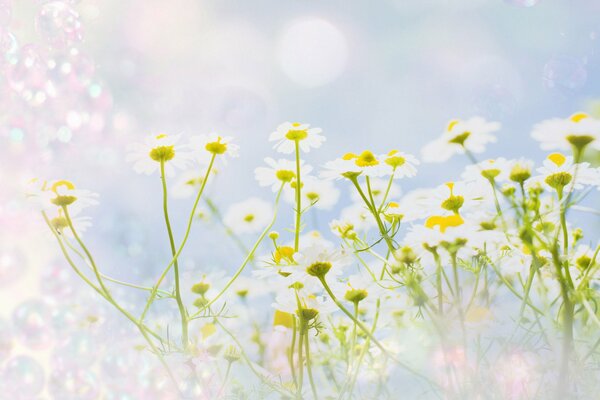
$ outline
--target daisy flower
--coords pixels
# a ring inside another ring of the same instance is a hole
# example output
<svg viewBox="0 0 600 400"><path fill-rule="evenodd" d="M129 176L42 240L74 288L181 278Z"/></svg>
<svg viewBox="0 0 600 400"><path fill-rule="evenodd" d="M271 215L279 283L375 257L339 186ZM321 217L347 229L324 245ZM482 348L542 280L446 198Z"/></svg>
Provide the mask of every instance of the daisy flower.
<svg viewBox="0 0 600 400"><path fill-rule="evenodd" d="M497 122L489 122L480 117L474 117L464 121L460 120L453 120L449 122L446 130L441 137L427 144L422 150L422 159L427 162L442 162L447 160L457 154L464 154L466 150L473 153L482 153L488 143L492 143L496 141L496 137L492 134L500 129L501 125Z"/></svg>
<svg viewBox="0 0 600 400"><path fill-rule="evenodd" d="M331 181L327 180L321 180L311 176L306 176L302 181L302 189L301 194L303 198L303 204L306 202L318 209L329 210L337 203L340 193ZM293 188L285 191L285 200L291 204L295 204L295 190Z"/></svg>
<svg viewBox="0 0 600 400"><path fill-rule="evenodd" d="M600 121L591 117L584 113L579 112L566 119L555 118L543 121L534 126L531 135L534 139L540 143L540 147L544 150L569 150L574 147L580 151L589 144L600 151Z"/></svg>
<svg viewBox="0 0 600 400"><path fill-rule="evenodd" d="M311 148L319 148L326 138L320 134L323 131L319 128L310 128L309 124L294 122L295 123L286 122L279 125L276 131L272 133L269 138L270 141L276 141L274 147L279 153L289 154L294 153L297 141L301 150L307 153L309 152Z"/></svg>
<svg viewBox="0 0 600 400"><path fill-rule="evenodd" d="M296 177L296 165L294 161L283 159L275 160L271 158L265 158L264 160L268 167L257 167L254 172L256 181L258 181L259 185L264 187L271 186L273 192L277 192L282 184L292 182ZM305 163L301 159L300 164L301 175L304 176L308 174L312 171L312 166L303 164ZM305 184L303 179L303 184Z"/></svg>
<svg viewBox="0 0 600 400"><path fill-rule="evenodd" d="M174 198L186 198L196 194L200 187L206 174L206 168L200 168L202 169L188 170L183 172L175 181L170 192ZM212 175L216 175L217 171L214 168L210 170Z"/></svg>
<svg viewBox="0 0 600 400"><path fill-rule="evenodd" d="M207 164L213 156L223 155L233 158L238 157L239 146L233 143L232 144L233 138L228 136L221 136L216 133L209 133L211 134L195 136L190 138L190 147L195 151L198 158L201 163ZM225 164L226 161L226 157L220 157Z"/></svg>
<svg viewBox="0 0 600 400"><path fill-rule="evenodd" d="M466 166L464 171L461 176L464 181L471 182L486 183L491 180L497 183L507 182L509 178L509 173L510 165L507 160L501 157L496 159L488 159L480 162L474 165L472 164Z"/></svg>
<svg viewBox="0 0 600 400"><path fill-rule="evenodd" d="M360 175L371 177L381 177L391 175L392 168L383 162L384 156L378 156L367 149L360 154L348 153L341 158L326 162L324 166L324 170L319 175L325 179L342 179L340 178L354 179Z"/></svg>
<svg viewBox="0 0 600 400"><path fill-rule="evenodd" d="M50 222L52 226L59 234L64 235L70 238L75 238L69 226L69 224L63 213L59 208L58 213L55 217L50 218ZM75 216L77 217L71 217L71 222L75 230L80 237L86 230L92 226L91 217Z"/></svg>
<svg viewBox="0 0 600 400"><path fill-rule="evenodd" d="M396 150L391 150L387 155L383 156L384 162L390 168L394 174L394 178L397 179L407 177L412 177L416 175L417 171L416 166L420 164L420 163L415 156Z"/></svg>
<svg viewBox="0 0 600 400"><path fill-rule="evenodd" d="M173 176L175 172L175 168L184 169L190 164L192 157L188 147L179 143L181 135L174 135L160 134L153 136L149 136L145 138L143 143L136 143L131 146L131 150L125 159L129 162L133 162L134 170L138 173L142 173L148 175L160 170L161 161L164 165L165 173L168 176Z"/></svg>
<svg viewBox="0 0 600 400"><path fill-rule="evenodd" d="M376 225L374 218L370 211L366 208L364 204L360 203L356 203L342 209L340 215L339 222L346 225L351 225L354 231L365 232L375 227Z"/></svg>
<svg viewBox="0 0 600 400"><path fill-rule="evenodd" d="M304 247L294 255L294 260L298 263L293 268L293 273L301 271L301 275L307 275L319 278L324 276L329 273L337 275L343 273L343 268L353 261L345 249L335 249L318 242L314 242L309 245Z"/></svg>
<svg viewBox="0 0 600 400"><path fill-rule="evenodd" d="M265 228L269 223L273 215L273 210L271 204L255 197L252 197L244 201L234 204L229 208L224 217L224 224L237 234L252 233L258 232Z"/></svg>
<svg viewBox="0 0 600 400"><path fill-rule="evenodd" d="M561 190L568 185L575 189L579 189L589 185L598 186L600 177L597 169L591 168L587 162L581 163L574 163L572 156L565 156L560 153L552 153L543 161L543 166L536 170L542 176L532 178L531 182L542 181L550 187L557 190Z"/></svg>
<svg viewBox="0 0 600 400"><path fill-rule="evenodd" d="M75 185L71 182L66 180L58 180L47 185L45 189L48 192L44 196L49 199L50 203L58 207L69 206L69 214L76 215L83 209L89 206L98 204L97 198L97 194L87 190L76 189Z"/></svg>

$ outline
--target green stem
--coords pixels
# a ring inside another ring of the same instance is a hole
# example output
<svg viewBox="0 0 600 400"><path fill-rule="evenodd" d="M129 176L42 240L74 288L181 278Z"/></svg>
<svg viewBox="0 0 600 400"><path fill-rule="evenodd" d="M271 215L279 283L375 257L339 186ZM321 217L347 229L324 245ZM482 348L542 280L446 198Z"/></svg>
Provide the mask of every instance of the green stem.
<svg viewBox="0 0 600 400"><path fill-rule="evenodd" d="M148 311L156 296L162 282L165 278L171 267L179 256L183 249L188 239L198 204L203 193L210 173L213 166L216 155L213 154L210 161L205 175L191 211L188 220L187 228L182 241L175 255L167 266L163 271L157 282L154 286L154 289L149 298L140 317L140 322L143 321Z"/></svg>
<svg viewBox="0 0 600 400"><path fill-rule="evenodd" d="M305 322L300 318L299 340L298 347L298 375L297 398L302 399L303 376L304 372L303 345L305 332L305 325L304 327Z"/></svg>
<svg viewBox="0 0 600 400"><path fill-rule="evenodd" d="M313 395L314 400L318 399L316 387L313 377L312 370L310 355L310 353L309 336L308 331L306 331L305 336L306 359L307 372L309 379L310 384Z"/></svg>
<svg viewBox="0 0 600 400"><path fill-rule="evenodd" d="M297 333L297 325L296 318L292 316L293 320L292 324L292 338L291 345L289 353L289 359L290 369L293 380L294 383L297 388L298 384L295 367L294 364L294 359L296 339Z"/></svg>
<svg viewBox="0 0 600 400"><path fill-rule="evenodd" d="M175 285L175 297L178 307L181 321L182 337L182 346L184 350L187 349L188 343L188 316L181 297L179 270L177 258L177 252L171 227L168 209L168 197L165 170L165 161L161 159L160 166L163 197L163 213L168 234L171 252L174 260L173 266Z"/></svg>
<svg viewBox="0 0 600 400"><path fill-rule="evenodd" d="M294 249L297 253L299 249L299 240L301 224L301 215L302 211L301 204L301 185L300 155L299 140L295 140L295 150L296 172L296 215L295 226Z"/></svg>
<svg viewBox="0 0 600 400"><path fill-rule="evenodd" d="M277 194L275 202L275 209L273 217L269 225L265 228L244 260L238 269L222 290L205 305L189 318L193 319L200 315L203 311L207 309L213 304L224 294L240 275L243 271L248 263L252 260L257 249L261 242L271 229L277 219L279 201L283 190L284 184L282 184Z"/></svg>

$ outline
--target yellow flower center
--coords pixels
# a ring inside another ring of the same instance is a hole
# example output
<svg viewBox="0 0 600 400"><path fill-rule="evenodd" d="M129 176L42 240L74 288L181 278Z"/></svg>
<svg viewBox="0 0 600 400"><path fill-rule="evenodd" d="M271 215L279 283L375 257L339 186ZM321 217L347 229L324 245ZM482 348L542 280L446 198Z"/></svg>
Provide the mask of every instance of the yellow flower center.
<svg viewBox="0 0 600 400"><path fill-rule="evenodd" d="M385 163L389 165L393 168L395 169L403 165L406 161L404 157L398 155L397 156L398 152L397 150L393 150L388 153L388 157L386 158Z"/></svg>
<svg viewBox="0 0 600 400"><path fill-rule="evenodd" d="M174 146L159 146L152 149L149 154L150 158L157 162L165 162L173 159L175 155Z"/></svg>
<svg viewBox="0 0 600 400"><path fill-rule="evenodd" d="M305 194L308 199L312 202L317 201L319 198L320 197L318 193L314 192L309 192Z"/></svg>
<svg viewBox="0 0 600 400"><path fill-rule="evenodd" d="M458 214L447 216L432 216L428 218L425 222L425 226L430 229L432 229L439 225L440 232L444 233L448 227L457 227L465 223L462 217Z"/></svg>
<svg viewBox="0 0 600 400"><path fill-rule="evenodd" d="M449 121L449 122L447 126L447 130L448 132L452 131L452 129L461 121L457 119Z"/></svg>
<svg viewBox="0 0 600 400"><path fill-rule="evenodd" d="M297 122L291 124L293 128L289 130L288 131L285 136L288 140L295 141L299 141L305 139L308 135L308 131L305 129L296 129L302 126L302 124Z"/></svg>
<svg viewBox="0 0 600 400"><path fill-rule="evenodd" d="M256 217L252 214L248 214L244 217L244 221L248 223L252 222L255 218Z"/></svg>
<svg viewBox="0 0 600 400"><path fill-rule="evenodd" d="M289 170L278 170L277 172L276 170L276 175L277 179L283 182L289 182L295 177L295 173L293 171Z"/></svg>
<svg viewBox="0 0 600 400"><path fill-rule="evenodd" d="M375 156L371 151L365 150L359 155L352 153L348 153L343 156L343 160L354 160L355 165L362 167L374 166L379 164L379 162Z"/></svg>
<svg viewBox="0 0 600 400"><path fill-rule="evenodd" d="M559 153L552 153L546 158L555 164L558 167L562 166L565 162L566 161L566 157L563 154Z"/></svg>
<svg viewBox="0 0 600 400"><path fill-rule="evenodd" d="M69 190L74 190L75 188L74 184L69 181L65 180L60 180L55 182L50 189L52 191L56 194L56 197L50 200L52 203L60 207L69 205L76 201L78 197L71 195L62 195L57 192L60 187L65 187Z"/></svg>
<svg viewBox="0 0 600 400"><path fill-rule="evenodd" d="M227 150L227 144L221 142L222 138L218 137L217 141L213 142L210 142L205 145L205 149L209 152L215 154L224 154Z"/></svg>
<svg viewBox="0 0 600 400"><path fill-rule="evenodd" d="M275 261L278 265L282 260L286 260L289 262L294 262L293 258L294 252L295 252L293 247L288 246L279 246L275 251L273 255L274 262Z"/></svg>
<svg viewBox="0 0 600 400"><path fill-rule="evenodd" d="M573 114L569 119L573 122L577 123L583 120L584 119L589 117L586 113L580 112Z"/></svg>

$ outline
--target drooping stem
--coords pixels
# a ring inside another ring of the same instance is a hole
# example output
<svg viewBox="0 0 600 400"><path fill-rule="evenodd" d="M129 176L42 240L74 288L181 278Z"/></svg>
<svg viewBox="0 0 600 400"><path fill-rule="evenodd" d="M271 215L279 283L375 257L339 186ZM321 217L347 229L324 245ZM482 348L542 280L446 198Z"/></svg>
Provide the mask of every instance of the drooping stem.
<svg viewBox="0 0 600 400"><path fill-rule="evenodd" d="M163 210L164 218L169 239L170 247L173 259L173 265L175 285L175 297L178 307L181 321L182 337L182 346L185 351L188 345L188 316L181 297L179 269L177 258L177 254L168 211L168 197L165 170L165 164L164 160L161 160L160 165L161 177L163 196Z"/></svg>

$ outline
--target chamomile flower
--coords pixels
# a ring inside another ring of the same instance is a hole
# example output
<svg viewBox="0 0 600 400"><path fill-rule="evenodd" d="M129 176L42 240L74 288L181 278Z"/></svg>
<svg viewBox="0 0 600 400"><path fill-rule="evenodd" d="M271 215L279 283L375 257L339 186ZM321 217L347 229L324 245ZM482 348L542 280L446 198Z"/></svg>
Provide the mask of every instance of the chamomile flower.
<svg viewBox="0 0 600 400"><path fill-rule="evenodd" d="M562 191L566 186L572 187L575 189L579 189L589 185L599 186L599 180L598 170L591 168L587 162L575 164L573 162L573 157L564 155L560 153L552 153L543 161L543 166L537 169L537 172L541 174L541 177L536 177L531 180L534 181L538 179L543 181L545 184L554 189Z"/></svg>
<svg viewBox="0 0 600 400"><path fill-rule="evenodd" d="M190 138L190 147L194 150L195 154L201 163L207 163L214 156L219 157L225 164L227 159L225 156L233 158L238 157L239 146L233 143L232 144L233 138L228 136L222 136L216 133L209 133L211 134L195 136Z"/></svg>
<svg viewBox="0 0 600 400"><path fill-rule="evenodd" d="M127 155L126 160L133 163L134 170L138 173L149 175L156 171L160 171L161 163L164 163L165 174L168 176L173 176L176 168L184 169L192 162L192 154L187 146L179 144L182 135L177 135L157 134L159 135L149 136L145 138L143 143L132 144L130 153Z"/></svg>
<svg viewBox="0 0 600 400"><path fill-rule="evenodd" d="M276 130L270 135L269 140L276 142L274 147L279 153L289 154L293 153L297 142L302 151L308 153L311 148L319 148L326 139L325 137L321 135L322 130L319 128L311 128L309 124L296 122L286 122L279 125Z"/></svg>
<svg viewBox="0 0 600 400"><path fill-rule="evenodd" d="M502 183L508 181L509 175L509 169L510 165L506 159L501 157L496 159L488 159L480 162L474 165L473 164L466 166L464 171L461 176L464 181L469 182L488 183L490 180L496 183Z"/></svg>
<svg viewBox="0 0 600 400"><path fill-rule="evenodd" d="M47 184L45 188L47 198L48 198L51 204L60 207L68 207L71 215L76 215L84 208L89 206L98 204L97 199L98 195L97 194L87 190L76 189L75 185L71 182L66 180L59 180Z"/></svg>
<svg viewBox="0 0 600 400"><path fill-rule="evenodd" d="M50 216L50 222L52 226L59 234L64 235L72 239L74 236L69 226L69 223L62 210L60 208L55 216ZM85 231L92 226L91 217L83 216L76 216L70 218L74 229L78 236L82 236Z"/></svg>
<svg viewBox="0 0 600 400"><path fill-rule="evenodd" d="M532 131L531 136L540 143L540 147L544 150L569 150L573 148L581 150L589 144L595 148L600 150L600 120L595 119L584 113L579 112L568 118L555 118L543 121L535 125Z"/></svg>
<svg viewBox="0 0 600 400"><path fill-rule="evenodd" d="M417 171L416 166L420 164L416 157L410 154L398 151L399 150L391 150L388 154L382 157L386 165L391 168L395 178L397 179L407 177L412 177L416 175Z"/></svg>
<svg viewBox="0 0 600 400"><path fill-rule="evenodd" d="M441 137L427 144L422 150L422 159L427 162L442 162L447 160L457 154L464 154L466 150L473 153L482 153L488 143L492 143L496 141L496 137L492 134L499 130L501 126L499 122L489 122L480 117L474 117L464 121L458 119L450 121L446 130Z"/></svg>
<svg viewBox="0 0 600 400"><path fill-rule="evenodd" d="M325 179L340 179L345 178L350 179L354 179L360 175L371 177L378 177L389 176L393 170L389 166L383 162L383 157L375 154L368 150L365 150L359 154L351 153L347 153L341 158L326 162L323 171L321 171L320 176Z"/></svg>
<svg viewBox="0 0 600 400"><path fill-rule="evenodd" d="M296 179L296 165L295 161L283 159L275 160L271 158L265 158L264 160L268 167L257 167L254 172L255 178L261 187L270 186L274 192L278 191L282 184L289 183ZM304 160L300 160L300 170L301 176L305 176L312 171L312 166L304 164ZM303 184L305 178L302 178Z"/></svg>
<svg viewBox="0 0 600 400"><path fill-rule="evenodd" d="M340 193L331 181L318 179L312 176L307 176L302 179L302 187L301 194L303 198L303 204L309 204L318 209L329 210L337 203ZM291 204L295 204L295 188L291 188L285 191L285 200Z"/></svg>
<svg viewBox="0 0 600 400"><path fill-rule="evenodd" d="M374 228L376 224L373 216L363 203L355 203L341 210L339 221L344 225L351 225L354 231L359 232L366 232L370 229Z"/></svg>
<svg viewBox="0 0 600 400"><path fill-rule="evenodd" d="M170 192L174 198L186 198L196 194L201 186L206 173L206 169L200 169L198 170L188 170L182 173L175 181ZM212 168L210 175L216 175L217 173L216 169Z"/></svg>
<svg viewBox="0 0 600 400"><path fill-rule="evenodd" d="M347 251L341 248L333 250L330 246L326 246L319 242L316 242L304 247L293 256L298 265L293 268L292 272L300 271L302 275L306 274L318 278L325 277L326 274L338 275L343 272L343 267L349 265L352 261Z"/></svg>
<svg viewBox="0 0 600 400"><path fill-rule="evenodd" d="M224 224L234 232L238 234L259 232L268 225L273 215L273 210L271 204L254 196L244 201L234 204L229 208L224 217Z"/></svg>

